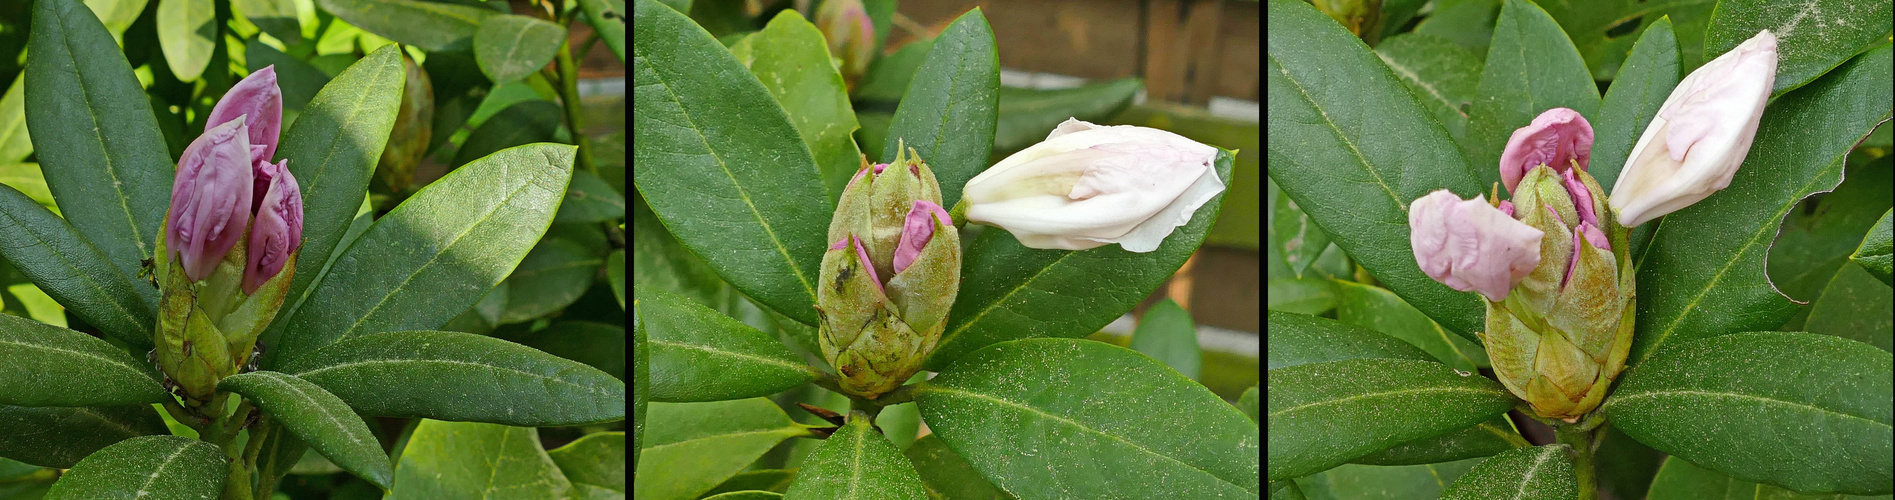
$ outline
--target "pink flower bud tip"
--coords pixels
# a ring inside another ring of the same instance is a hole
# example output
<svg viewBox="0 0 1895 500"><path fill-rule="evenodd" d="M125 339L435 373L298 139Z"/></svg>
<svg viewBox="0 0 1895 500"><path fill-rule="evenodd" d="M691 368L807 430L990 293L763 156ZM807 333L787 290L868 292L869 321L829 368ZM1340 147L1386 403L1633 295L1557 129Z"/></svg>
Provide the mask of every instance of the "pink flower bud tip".
<svg viewBox="0 0 1895 500"><path fill-rule="evenodd" d="M1588 168L1594 134L1591 125L1578 112L1567 108L1552 108L1542 113L1528 125L1513 132L1502 154L1499 168L1503 182L1511 193L1528 170L1543 164L1562 172L1571 168L1571 162L1576 160L1580 169Z"/></svg>
<svg viewBox="0 0 1895 500"><path fill-rule="evenodd" d="M209 275L219 261L236 245L248 219L248 209L252 206L253 178L248 130L242 119L234 119L211 128L192 142L182 154L174 183L167 223L167 245L191 280L200 280Z"/></svg>
<svg viewBox="0 0 1895 500"><path fill-rule="evenodd" d="M952 230L953 226L950 216L940 205L926 200L916 200L906 217L902 234L893 257L893 268L896 274L906 270L921 253L934 234L936 228L934 223L937 221L944 227Z"/></svg>
<svg viewBox="0 0 1895 500"><path fill-rule="evenodd" d="M1464 201L1443 188L1412 202L1409 212L1412 248L1419 267L1430 277L1457 290L1478 292L1493 302L1503 300L1515 283L1527 276L1539 264L1542 231L1516 220L1480 197Z"/></svg>
<svg viewBox="0 0 1895 500"><path fill-rule="evenodd" d="M238 118L247 116L249 142L252 146L253 159L260 162L270 160L277 146L282 119L282 98L273 65L253 72L233 86L214 106L206 122L206 130Z"/></svg>
<svg viewBox="0 0 1895 500"><path fill-rule="evenodd" d="M263 163L258 165L255 196L259 201L249 239L243 287L246 294L252 294L263 284L280 273L289 257L300 247L303 218L303 209L299 186L287 167L287 159L275 164Z"/></svg>

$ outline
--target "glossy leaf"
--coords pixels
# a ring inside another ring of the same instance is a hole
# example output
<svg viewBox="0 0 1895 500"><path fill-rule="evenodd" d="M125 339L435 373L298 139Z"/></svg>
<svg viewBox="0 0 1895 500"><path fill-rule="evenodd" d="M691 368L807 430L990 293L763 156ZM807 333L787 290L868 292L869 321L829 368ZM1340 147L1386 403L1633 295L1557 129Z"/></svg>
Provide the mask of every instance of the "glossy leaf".
<svg viewBox="0 0 1895 500"><path fill-rule="evenodd" d="M148 284L135 283L110 263L102 253L64 219L50 212L41 204L9 186L0 186L0 235L8 244L0 245L0 254L23 275L74 314L112 337L138 350L148 350L152 345L151 334L155 319L152 302L145 301L142 293L155 293Z"/></svg>
<svg viewBox="0 0 1895 500"><path fill-rule="evenodd" d="M806 365L773 337L729 317L663 290L636 288L636 303L648 339L651 400L671 402L718 401L764 396L780 392L808 382L820 373Z"/></svg>
<svg viewBox="0 0 1895 500"><path fill-rule="evenodd" d="M832 208L826 201L821 174L784 113L765 88L701 27L671 8L649 1L635 4L634 20L643 36L634 38L634 138L635 184L645 200L672 234L745 295L799 322L815 325L815 283Z"/></svg>
<svg viewBox="0 0 1895 500"><path fill-rule="evenodd" d="M856 88L854 95L857 99L868 101L877 101L898 102L912 81L915 72L926 59L933 46L934 38L924 38L909 42L893 53L885 55L872 62ZM875 160L880 151L871 149L871 160ZM879 140L868 144L880 144Z"/></svg>
<svg viewBox="0 0 1895 500"><path fill-rule="evenodd" d="M555 215L554 222L561 223L603 222L624 218L627 212L625 198L598 176L586 171L581 170L575 172L564 199Z"/></svg>
<svg viewBox="0 0 1895 500"><path fill-rule="evenodd" d="M264 32L286 43L292 43L302 39L300 22L298 16L296 0L232 0L232 8Z"/></svg>
<svg viewBox="0 0 1895 500"><path fill-rule="evenodd" d="M351 65L323 88L284 133L276 159L292 159L288 167L298 180L304 203L304 235L300 255L332 255L355 218L398 111L405 74L399 48L384 47ZM309 300L308 293L331 259L300 258L286 298L288 305ZM282 346L279 341L295 310L281 311L260 339L268 346ZM262 363L264 367L272 367L284 349L269 349Z"/></svg>
<svg viewBox="0 0 1895 500"><path fill-rule="evenodd" d="M851 135L858 127L842 77L830 60L830 55L822 33L792 9L777 14L766 27L749 38L749 55L739 57L782 107L816 162L831 203L836 200L860 166L861 154Z"/></svg>
<svg viewBox="0 0 1895 500"><path fill-rule="evenodd" d="M27 124L38 132L32 136L35 153L65 219L128 279L138 273L140 260L151 257L152 246L168 205L174 167L145 95L125 58L109 56L120 52L105 29L77 0L51 0L35 3L30 57L24 71ZM140 290L155 308L156 289Z"/></svg>
<svg viewBox="0 0 1895 500"><path fill-rule="evenodd" d="M1147 309L1134 331L1128 347L1162 362L1182 374L1195 380L1199 379L1202 356L1199 347L1196 330L1190 313L1170 299L1165 299Z"/></svg>
<svg viewBox="0 0 1895 500"><path fill-rule="evenodd" d="M314 383L342 399L364 416L393 417L418 417L460 421L474 421L526 426L560 426L617 421L624 418L624 383L597 369L503 340L460 332L404 331L353 337L285 363L282 371Z"/></svg>
<svg viewBox="0 0 1895 500"><path fill-rule="evenodd" d="M601 40L622 63L625 61L625 15L624 0L579 0L580 7L583 11L587 21L600 36Z"/></svg>
<svg viewBox="0 0 1895 500"><path fill-rule="evenodd" d="M219 31L215 23L214 3L210 0L158 0L156 20L159 44L172 73L182 82L195 82L209 64Z"/></svg>
<svg viewBox="0 0 1895 500"><path fill-rule="evenodd" d="M1555 20L1538 6L1525 0L1507 0L1501 8L1478 88L1470 108L1466 135L1460 143L1463 153L1483 187L1481 191L1501 180L1496 165L1512 132L1531 123L1533 119L1548 109L1563 107L1572 109L1584 116L1594 116L1600 104L1599 92L1582 58Z"/></svg>
<svg viewBox="0 0 1895 500"><path fill-rule="evenodd" d="M804 427L790 420L783 410L763 397L743 400L700 403L651 403L647 416L649 427L643 447L651 450L638 461L639 475L663 480L632 481L633 497L642 500L691 500L741 471L774 446L788 438L805 435Z"/></svg>
<svg viewBox="0 0 1895 500"><path fill-rule="evenodd" d="M439 327L470 306L516 267L550 222L572 170L574 146L541 143L509 149L469 164L431 183L378 220L345 251L289 322L280 348L297 357L340 339L389 331Z"/></svg>
<svg viewBox="0 0 1895 500"><path fill-rule="evenodd" d="M1573 449L1565 445L1555 444L1508 451L1487 459L1458 478L1442 495L1443 500L1479 500L1499 498L1510 498L1520 500L1566 500L1578 496L1578 485L1572 458Z"/></svg>
<svg viewBox="0 0 1895 500"><path fill-rule="evenodd" d="M498 324L506 324L526 321L557 312L572 304L591 286L593 278L603 263L602 258L581 244L563 238L549 238L539 241L506 279L510 296Z"/></svg>
<svg viewBox="0 0 1895 500"><path fill-rule="evenodd" d="M381 487L389 488L393 479L392 466L373 435L360 417L341 399L310 382L280 372L258 371L229 376L218 383L218 389L243 395L281 424L289 432L344 469Z"/></svg>
<svg viewBox="0 0 1895 500"><path fill-rule="evenodd" d="M615 298L623 310L625 307L625 267L626 257L622 249L609 254L606 259L607 269L607 277Z"/></svg>
<svg viewBox="0 0 1895 500"><path fill-rule="evenodd" d="M977 471L936 436L931 434L918 440L902 452L913 465L927 491L928 498L966 500L996 500L1012 498L984 478Z"/></svg>
<svg viewBox="0 0 1895 500"><path fill-rule="evenodd" d="M1781 218L1811 192L1833 189L1840 180L1845 152L1891 114L1891 94L1880 91L1893 85L1890 46L1885 44L1810 84L1773 102L1765 110L1751 151L1731 182L1731 187L1661 219L1639 258L1637 327L1628 365L1635 365L1664 347L1699 338L1780 326L1794 314L1796 307L1766 280L1764 260Z"/></svg>
<svg viewBox="0 0 1895 500"><path fill-rule="evenodd" d="M632 466L635 474L642 444L650 391L649 374L649 359L648 338L642 317L638 313L636 299L634 299L634 307L628 311L632 316L635 331L632 347L633 366L631 374L634 384L634 411L632 455Z"/></svg>
<svg viewBox="0 0 1895 500"><path fill-rule="evenodd" d="M1476 93L1483 64L1482 55L1446 39L1422 33L1410 33L1384 39L1374 50L1384 64L1399 77L1402 84L1427 111L1457 140L1463 136L1468 118L1467 111Z"/></svg>
<svg viewBox="0 0 1895 500"><path fill-rule="evenodd" d="M548 65L566 39L566 30L558 24L527 16L513 15L498 15L481 20L475 34L473 49L478 65L491 81L500 84L520 80Z"/></svg>
<svg viewBox="0 0 1895 500"><path fill-rule="evenodd" d="M1889 375L1895 364L1889 352L1861 343L1825 335L1789 332L1754 332L1720 336L1679 344L1658 353L1623 375L1619 387L1600 408L1625 433L1654 448L1740 479L1775 484L1802 491L1880 494L1890 492L1892 463L1891 441L1895 439L1895 411L1886 395L1895 390ZM1700 413L1718 415L1725 425L1707 426L1686 416ZM1804 430L1793 434L1779 432L1787 427Z"/></svg>
<svg viewBox="0 0 1895 500"><path fill-rule="evenodd" d="M25 98L24 90L26 78L16 77L0 99L0 164L7 164L21 161L33 153L33 147L27 125L24 108Z"/></svg>
<svg viewBox="0 0 1895 500"><path fill-rule="evenodd" d="M623 498L626 493L625 448L625 434L621 432L602 432L587 435L566 445L546 452L573 485L575 497L581 499Z"/></svg>
<svg viewBox="0 0 1895 500"><path fill-rule="evenodd" d="M1819 298L1814 301L1807 321L1801 330L1810 332L1837 336L1875 346L1885 351L1895 352L1895 318L1889 314L1889 304L1895 303L1895 291L1860 266L1844 264L1836 273Z"/></svg>
<svg viewBox="0 0 1895 500"><path fill-rule="evenodd" d="M1516 401L1497 381L1428 361L1388 359L1355 359L1303 365L1268 372L1268 425L1272 429L1269 472L1272 481L1308 475L1402 443L1477 424L1509 410Z"/></svg>
<svg viewBox="0 0 1895 500"><path fill-rule="evenodd" d="M587 364L624 381L626 367L626 332L623 326L586 321L561 321L527 335L520 343L553 355Z"/></svg>
<svg viewBox="0 0 1895 500"><path fill-rule="evenodd" d="M1891 212L1885 212L1880 220L1867 232L1858 248L1850 258L1885 284L1891 284L1891 268L1895 263L1895 257L1890 256L1895 249L1895 241L1892 237L1891 222Z"/></svg>
<svg viewBox="0 0 1895 500"><path fill-rule="evenodd" d="M415 428L402 452L389 495L401 498L567 498L574 487L542 448L535 429L483 423L422 420Z"/></svg>
<svg viewBox="0 0 1895 500"><path fill-rule="evenodd" d="M1429 120L1427 114L1390 71L1355 37L1304 2L1271 0L1267 64L1269 101L1274 104L1268 118L1271 145L1267 150L1270 177L1343 249L1380 282L1450 330L1471 340L1483 317L1479 300L1472 294L1458 292L1429 278L1419 270L1408 242L1407 205L1429 192L1445 188L1467 197L1484 190L1446 131Z"/></svg>
<svg viewBox="0 0 1895 500"><path fill-rule="evenodd" d="M1269 280L1267 284L1268 289L1266 306L1268 310L1310 315L1323 314L1335 308L1337 292L1333 280L1317 277L1283 278Z"/></svg>
<svg viewBox="0 0 1895 500"><path fill-rule="evenodd" d="M1588 119L1594 127L1595 139L1587 172L1609 193L1630 153L1680 78L1679 40L1668 17L1662 17L1644 29L1621 67L1616 69L1617 77L1607 91L1597 113Z"/></svg>
<svg viewBox="0 0 1895 500"><path fill-rule="evenodd" d="M103 448L126 439L146 435L170 434L168 429L150 405L99 407L29 407L0 405L0 456L41 467L71 468L82 459Z"/></svg>
<svg viewBox="0 0 1895 500"><path fill-rule="evenodd" d="M784 497L793 500L807 499L862 500L925 500L927 496L922 481L914 467L888 439L870 425L866 414L857 412L809 455Z"/></svg>
<svg viewBox="0 0 1895 500"><path fill-rule="evenodd" d="M967 353L994 343L1028 337L1057 337L1076 338L1091 334L1130 310L1174 272L1198 249L1221 208L1225 194L1219 194L1200 207L1187 224L1178 228L1152 253L1131 253L1113 244L1079 252L1025 248L1011 234L1001 230L983 231L968 248L963 258L961 287L939 346L925 366L936 372ZM1218 178L1228 180L1233 153L1221 149L1215 165ZM1063 311L1058 316L1039 313L1050 310Z"/></svg>
<svg viewBox="0 0 1895 500"><path fill-rule="evenodd" d="M1790 298L1803 302L1815 300L1836 274L1849 263L1849 256L1881 215L1895 205L1895 193L1888 187L1895 184L1895 158L1883 157L1880 161L1844 166L1842 182L1830 192L1804 200L1786 214L1767 255L1768 275L1773 286Z"/></svg>
<svg viewBox="0 0 1895 500"><path fill-rule="evenodd" d="M1454 462L1407 466L1372 466L1347 464L1314 475L1278 482L1293 484L1309 500L1427 500L1438 499L1443 490L1457 478L1484 460L1477 458Z"/></svg>
<svg viewBox="0 0 1895 500"><path fill-rule="evenodd" d="M1337 294L1337 319L1345 323L1363 326L1401 340L1427 351L1436 359L1458 370L1473 371L1477 368L1490 366L1487 354L1480 344L1452 334L1386 289L1347 281L1335 280L1334 284Z"/></svg>
<svg viewBox="0 0 1895 500"><path fill-rule="evenodd" d="M1290 196L1280 196L1275 199L1270 229L1272 250L1280 250L1284 260L1296 277L1301 278L1309 267L1330 245L1330 236L1314 223Z"/></svg>
<svg viewBox="0 0 1895 500"><path fill-rule="evenodd" d="M1804 494L1771 485L1740 480L1721 473L1694 465L1690 462L1673 457L1665 460L1651 486L1648 500L1870 500L1891 498L1887 495L1871 497L1867 496L1832 494Z"/></svg>
<svg viewBox="0 0 1895 500"><path fill-rule="evenodd" d="M1117 115L1133 102L1136 92L1144 88L1143 81L1137 78L1123 78L1063 89L1035 89L1011 87L1001 87L998 92L998 106L995 137L993 147L995 151L1017 151L1044 140L1052 130L1067 119L1076 119L1089 122L1104 122Z"/></svg>
<svg viewBox="0 0 1895 500"><path fill-rule="evenodd" d="M1351 460L1352 463L1383 466L1414 465L1445 462L1490 456L1529 445L1516 429L1510 420L1503 414L1480 424L1400 444L1390 448Z"/></svg>
<svg viewBox="0 0 1895 500"><path fill-rule="evenodd" d="M165 435L131 438L105 448L81 461L63 474L44 498L50 500L132 500L146 498L189 499L211 500L220 497L227 476L228 460L220 449L210 443L180 436Z"/></svg>
<svg viewBox="0 0 1895 500"><path fill-rule="evenodd" d="M1191 498L1256 496L1260 491L1258 426L1207 389L1144 355L1108 344L1074 339L1028 339L995 344L970 354L913 391L922 414L930 429L996 485L1023 498L1078 497ZM1168 409L1155 414L1150 408Z"/></svg>
<svg viewBox="0 0 1895 500"><path fill-rule="evenodd" d="M896 157L899 144L913 149L933 170L939 182L944 207L951 207L959 200L965 183L987 167L987 159L993 147L998 112L999 64L993 33L981 9L975 7L952 22L936 37L926 59L916 71L896 111L880 150L883 162Z"/></svg>
<svg viewBox="0 0 1895 500"><path fill-rule="evenodd" d="M496 15L495 11L478 7L411 0L316 0L316 6L356 27L399 43L411 45L431 52L436 51L450 52L468 50L479 26L486 18Z"/></svg>
<svg viewBox="0 0 1895 500"><path fill-rule="evenodd" d="M1253 386L1241 395L1237 405L1248 416L1255 422L1261 422L1260 399L1260 391L1258 386Z"/></svg>
<svg viewBox="0 0 1895 500"><path fill-rule="evenodd" d="M6 369L0 371L0 405L39 406L106 406L156 403L168 396L150 365L134 359L123 350L95 337L78 332L11 315L0 314L0 361Z"/></svg>
<svg viewBox="0 0 1895 500"><path fill-rule="evenodd" d="M1887 39L1891 23L1895 23L1895 5L1888 1L1815 0L1796 4L1792 7L1756 0L1720 1L1705 32L1704 47L1707 60L1730 50L1765 29L1771 30L1778 40L1778 62L1773 94L1780 94L1809 83L1852 58Z"/></svg>

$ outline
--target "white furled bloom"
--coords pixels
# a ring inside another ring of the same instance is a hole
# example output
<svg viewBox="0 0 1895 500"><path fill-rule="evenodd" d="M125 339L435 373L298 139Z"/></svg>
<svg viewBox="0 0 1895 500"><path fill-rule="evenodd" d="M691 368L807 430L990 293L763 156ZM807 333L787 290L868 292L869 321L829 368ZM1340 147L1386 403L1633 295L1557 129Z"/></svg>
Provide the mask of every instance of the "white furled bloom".
<svg viewBox="0 0 1895 500"><path fill-rule="evenodd" d="M1770 31L1766 30L1692 72L1674 89L1634 147L1612 192L1609 204L1624 227L1636 226L1693 204L1728 186L1751 146L1774 83L1777 66L1777 39Z"/></svg>

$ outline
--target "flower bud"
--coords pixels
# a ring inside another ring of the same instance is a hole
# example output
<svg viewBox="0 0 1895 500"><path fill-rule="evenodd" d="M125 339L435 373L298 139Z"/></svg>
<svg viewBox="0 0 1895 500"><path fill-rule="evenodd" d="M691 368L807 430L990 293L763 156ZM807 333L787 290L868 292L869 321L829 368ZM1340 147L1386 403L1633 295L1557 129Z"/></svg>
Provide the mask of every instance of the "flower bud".
<svg viewBox="0 0 1895 500"><path fill-rule="evenodd" d="M303 210L299 186L287 167L288 159L275 164L265 163L257 171L257 183L268 189L253 194L258 201L254 221L248 238L247 259L243 280L244 294L253 294L266 281L277 276L292 253L300 248Z"/></svg>
<svg viewBox="0 0 1895 500"><path fill-rule="evenodd" d="M253 178L251 146L244 117L239 117L211 128L192 142L182 154L174 183L167 223L167 248L178 253L177 258L187 277L194 281L206 278L219 261L237 244L245 227L253 200Z"/></svg>
<svg viewBox="0 0 1895 500"><path fill-rule="evenodd" d="M827 40L830 53L841 61L839 71L847 81L853 82L865 72L874 54L875 34L873 23L860 0L825 0L816 12L816 24Z"/></svg>
<svg viewBox="0 0 1895 500"><path fill-rule="evenodd" d="M1676 86L1634 147L1614 188L1610 202L1621 226L1632 227L1689 206L1728 186L1749 150L1774 83L1777 64L1776 37L1766 29L1730 51L1695 70Z"/></svg>
<svg viewBox="0 0 1895 500"><path fill-rule="evenodd" d="M1143 253L1155 250L1174 229L1187 223L1196 210L1226 188L1213 167L1217 149L1163 130L1132 126L1100 126L1070 118L1054 130L1045 141L1013 154L968 181L963 192L967 221L1000 227L1012 233L1025 247L1046 249L1083 250L1116 243L1127 251Z"/></svg>
<svg viewBox="0 0 1895 500"><path fill-rule="evenodd" d="M1500 175L1509 192L1513 192L1525 172L1540 165L1547 165L1558 171L1570 169L1575 162L1579 169L1585 170L1589 164L1590 152L1594 139L1592 127L1578 112L1567 108L1553 108L1542 113L1527 126L1513 132L1500 159Z"/></svg>
<svg viewBox="0 0 1895 500"><path fill-rule="evenodd" d="M1479 292L1490 300L1502 300L1516 283L1539 264L1542 232L1515 220L1480 197L1469 200L1462 200L1443 188L1414 201L1409 210L1412 248L1420 268L1430 277L1457 290Z"/></svg>
<svg viewBox="0 0 1895 500"><path fill-rule="evenodd" d="M271 159L277 147L282 118L282 99L273 64L253 72L233 86L214 106L206 122L206 132L217 126L240 117L247 117L248 136L255 162L266 162Z"/></svg>
<svg viewBox="0 0 1895 500"><path fill-rule="evenodd" d="M930 168L908 149L890 165L863 165L844 191L829 229L832 243L824 257L818 294L819 343L825 357L840 373L839 385L846 391L872 399L895 388L919 370L938 343L960 281L960 249L958 235L946 211L940 205L939 187Z"/></svg>

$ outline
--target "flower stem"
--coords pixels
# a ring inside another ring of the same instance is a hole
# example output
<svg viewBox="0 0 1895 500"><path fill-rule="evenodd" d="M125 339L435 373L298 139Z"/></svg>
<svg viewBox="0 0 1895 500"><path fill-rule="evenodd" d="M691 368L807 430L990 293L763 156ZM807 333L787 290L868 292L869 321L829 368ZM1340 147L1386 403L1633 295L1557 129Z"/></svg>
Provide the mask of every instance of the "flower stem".
<svg viewBox="0 0 1895 500"><path fill-rule="evenodd" d="M1558 442L1572 448L1575 454L1574 463L1580 500L1591 500L1596 498L1596 473L1593 454L1594 434L1599 429L1583 430L1577 425L1562 424L1554 426Z"/></svg>

